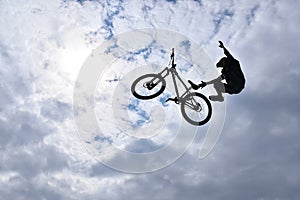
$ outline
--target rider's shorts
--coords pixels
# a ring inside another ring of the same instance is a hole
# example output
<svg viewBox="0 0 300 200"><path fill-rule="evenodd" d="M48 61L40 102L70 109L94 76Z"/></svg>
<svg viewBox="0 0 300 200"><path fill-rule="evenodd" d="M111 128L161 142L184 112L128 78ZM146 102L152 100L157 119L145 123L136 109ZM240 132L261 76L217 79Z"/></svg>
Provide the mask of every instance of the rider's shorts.
<svg viewBox="0 0 300 200"><path fill-rule="evenodd" d="M243 86L239 86L235 85L224 84L225 90L226 93L231 94L237 94L241 92L244 88L244 84Z"/></svg>

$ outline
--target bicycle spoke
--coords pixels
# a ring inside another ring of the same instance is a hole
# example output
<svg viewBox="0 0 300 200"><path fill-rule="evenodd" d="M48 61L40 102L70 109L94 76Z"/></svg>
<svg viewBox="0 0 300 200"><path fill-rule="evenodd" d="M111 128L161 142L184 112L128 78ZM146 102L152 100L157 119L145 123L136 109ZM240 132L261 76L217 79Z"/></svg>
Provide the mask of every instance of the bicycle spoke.
<svg viewBox="0 0 300 200"><path fill-rule="evenodd" d="M137 79L133 84L131 90L134 96L135 96L140 99L150 99L155 97L162 93L165 88L165 80L161 77L155 74L147 74Z"/></svg>
<svg viewBox="0 0 300 200"><path fill-rule="evenodd" d="M199 93L191 93L186 97L182 103L181 110L184 118L190 123L196 125L201 125L205 123L210 119L211 115L211 107L210 103L205 96Z"/></svg>

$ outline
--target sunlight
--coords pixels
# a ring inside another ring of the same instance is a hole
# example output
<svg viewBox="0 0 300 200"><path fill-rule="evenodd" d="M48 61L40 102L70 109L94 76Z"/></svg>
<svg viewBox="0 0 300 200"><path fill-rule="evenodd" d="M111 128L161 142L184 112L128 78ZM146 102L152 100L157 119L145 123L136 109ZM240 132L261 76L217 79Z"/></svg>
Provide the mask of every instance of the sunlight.
<svg viewBox="0 0 300 200"><path fill-rule="evenodd" d="M91 50L86 47L87 46L81 45L74 45L74 46L67 49L64 49L60 54L59 63L61 67L62 72L65 72L67 75L71 80L75 80L83 63L90 53Z"/></svg>
<svg viewBox="0 0 300 200"><path fill-rule="evenodd" d="M79 72L79 71L85 60L91 52L92 51L92 47L88 47L88 46L82 36L85 33L81 31L83 30L78 30L76 27L68 32L61 36L64 42L63 45L63 50L62 48L60 52L57 53L59 54L58 58L58 62L62 72L67 74L68 78L70 78L72 81L75 80Z"/></svg>

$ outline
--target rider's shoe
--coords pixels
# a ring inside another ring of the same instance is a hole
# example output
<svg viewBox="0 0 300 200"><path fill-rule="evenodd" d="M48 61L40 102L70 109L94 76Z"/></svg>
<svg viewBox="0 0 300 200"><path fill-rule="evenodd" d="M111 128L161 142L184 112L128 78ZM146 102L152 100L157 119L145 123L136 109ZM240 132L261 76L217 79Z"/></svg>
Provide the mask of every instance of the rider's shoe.
<svg viewBox="0 0 300 200"><path fill-rule="evenodd" d="M201 87L200 86L194 83L190 80L187 81L191 84L192 89L197 90Z"/></svg>
<svg viewBox="0 0 300 200"><path fill-rule="evenodd" d="M224 97L221 95L217 95L215 96L209 96L209 99L212 101L216 101L223 102L224 101Z"/></svg>
<svg viewBox="0 0 300 200"><path fill-rule="evenodd" d="M191 84L192 89L197 90L200 88L202 88L206 86L206 83L202 81L200 84L196 84L194 83L190 80L187 81Z"/></svg>
<svg viewBox="0 0 300 200"><path fill-rule="evenodd" d="M202 81L201 82L199 85L199 86L201 89L205 87L207 85L206 82Z"/></svg>

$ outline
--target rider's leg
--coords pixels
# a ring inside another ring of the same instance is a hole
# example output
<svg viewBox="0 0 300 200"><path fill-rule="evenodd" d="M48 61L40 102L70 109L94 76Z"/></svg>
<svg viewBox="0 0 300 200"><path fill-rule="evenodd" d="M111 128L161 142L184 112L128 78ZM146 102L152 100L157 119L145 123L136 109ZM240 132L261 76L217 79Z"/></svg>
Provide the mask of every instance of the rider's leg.
<svg viewBox="0 0 300 200"><path fill-rule="evenodd" d="M210 81L205 82L207 85L212 84L217 84L222 83L221 80L222 82L222 77L220 76Z"/></svg>
<svg viewBox="0 0 300 200"><path fill-rule="evenodd" d="M225 86L227 84L222 83L221 80L222 80L219 76L218 78L211 81L210 84L214 84L213 85L217 93L217 95L213 95L209 96L209 99L213 101L218 101L223 102L224 100L224 98L222 94L223 93L226 91Z"/></svg>
<svg viewBox="0 0 300 200"><path fill-rule="evenodd" d="M191 85L194 90L196 90L200 88L201 86L201 88L207 86L205 85L214 84L218 83L216 84L222 83L221 80L222 82L222 77L220 76L218 77L217 78L210 81L204 82L203 80L200 84L196 84L194 83L190 80L187 81L191 84Z"/></svg>

